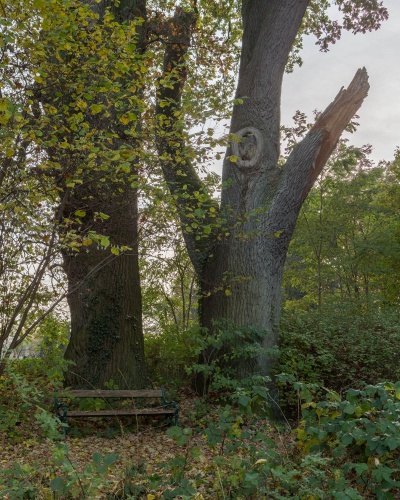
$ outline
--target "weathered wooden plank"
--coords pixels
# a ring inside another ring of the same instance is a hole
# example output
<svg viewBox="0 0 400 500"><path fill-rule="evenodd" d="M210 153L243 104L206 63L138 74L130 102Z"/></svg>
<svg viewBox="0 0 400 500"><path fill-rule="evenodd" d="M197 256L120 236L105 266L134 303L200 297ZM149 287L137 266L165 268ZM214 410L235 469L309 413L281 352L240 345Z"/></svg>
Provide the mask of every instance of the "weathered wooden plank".
<svg viewBox="0 0 400 500"><path fill-rule="evenodd" d="M123 409L119 410L109 410L87 411L75 411L75 410L67 412L67 417L81 418L90 417L98 417L105 416L103 417L120 416L150 415L175 414L175 409L171 408L145 408L143 409L133 409L127 410Z"/></svg>
<svg viewBox="0 0 400 500"><path fill-rule="evenodd" d="M162 390L70 390L68 391L63 391L58 394L58 397L89 398L156 398L162 398Z"/></svg>

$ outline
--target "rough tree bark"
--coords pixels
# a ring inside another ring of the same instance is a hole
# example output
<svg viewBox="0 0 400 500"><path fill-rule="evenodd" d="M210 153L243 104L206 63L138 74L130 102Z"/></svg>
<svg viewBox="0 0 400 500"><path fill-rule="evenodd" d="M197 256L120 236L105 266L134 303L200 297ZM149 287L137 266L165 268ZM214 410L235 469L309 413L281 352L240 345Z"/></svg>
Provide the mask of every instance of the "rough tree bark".
<svg viewBox="0 0 400 500"><path fill-rule="evenodd" d="M112 379L120 388L144 388L147 382L144 360L144 351L141 316L141 296L138 257L137 208L137 192L125 186L116 192L103 186L93 184L83 194L82 190L76 190L76 197L72 197L63 215L68 216L67 211L84 210L92 213L100 211L109 215L109 219L97 228L95 223L91 228L105 233L113 243L132 249L117 256L108 251L94 248L75 254L67 251L63 252L64 268L67 275L69 288L74 291L67 296L71 315L71 337L64 357L74 362L66 374L65 381L66 385L78 388L104 387L104 383Z"/></svg>
<svg viewBox="0 0 400 500"><path fill-rule="evenodd" d="M309 0L242 0L243 41L236 97L243 99L243 104L234 105L230 129L232 137L223 165L223 187L219 216L225 220L224 227L217 227L215 220L216 203L207 194L189 159L183 152L185 147L179 131L179 111L182 88L186 77L184 63L189 44L190 21L183 25L175 20L175 35L180 31L176 43L170 45L165 55L164 72L175 75L176 81L173 89L159 89L159 103L167 99L171 105L158 108L160 128L158 148L166 181L177 202L187 247L200 283L200 324L211 330L220 319L241 327L251 326L264 331L262 346L266 349L277 345L280 311L282 276L287 251L301 205L332 152L342 132L367 95L369 87L366 69L359 70L347 90L341 90L336 98L320 116L303 141L297 145L283 166L278 163L280 151L280 104L282 80L290 51L308 5ZM257 373L269 375L274 358L264 351L255 364L238 363L237 372L240 377ZM199 193L203 195L202 209L205 213L198 221L199 225L211 225L214 230L206 237L199 231L185 231L199 202Z"/></svg>

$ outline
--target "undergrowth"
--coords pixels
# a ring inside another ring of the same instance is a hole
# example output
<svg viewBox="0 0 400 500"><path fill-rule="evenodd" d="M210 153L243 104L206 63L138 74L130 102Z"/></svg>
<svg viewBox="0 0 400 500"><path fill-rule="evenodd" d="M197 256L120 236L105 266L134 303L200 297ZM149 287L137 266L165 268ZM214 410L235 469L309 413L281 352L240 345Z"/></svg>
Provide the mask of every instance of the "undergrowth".
<svg viewBox="0 0 400 500"><path fill-rule="evenodd" d="M5 399L19 401L26 418L15 417L16 404L11 404L9 417L1 421L2 431L7 430L7 443L26 441L33 447L46 441L50 454L45 469L40 464L27 460L3 465L0 469L0 496L7 499L28 498L142 498L147 500L180 498L263 499L298 498L331 499L393 498L400 485L400 384L384 383L357 390L352 389L342 394L320 388L325 394L323 398L315 399L315 387L304 385L300 388L301 406L301 419L298 427L280 426L252 412L253 399L233 397L228 404L223 405L198 399L183 418L183 427L171 427L167 430L150 429L145 440L161 442L162 454L155 461L150 454L138 461L131 454L119 455L121 441L109 439L105 449L92 450L86 464L78 463L69 449L77 439L81 447L90 446L90 437L61 439L60 425L48 409L41 406L44 400L41 389L18 374L9 371L1 392L1 405L5 408ZM257 395L268 403L268 391ZM13 387L13 392L8 392L7 388Z"/></svg>

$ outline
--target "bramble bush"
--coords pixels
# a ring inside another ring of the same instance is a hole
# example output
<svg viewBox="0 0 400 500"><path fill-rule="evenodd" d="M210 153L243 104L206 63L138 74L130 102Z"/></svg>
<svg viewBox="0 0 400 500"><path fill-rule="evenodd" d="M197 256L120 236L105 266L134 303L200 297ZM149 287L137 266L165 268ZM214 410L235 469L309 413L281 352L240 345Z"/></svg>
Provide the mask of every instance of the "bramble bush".
<svg viewBox="0 0 400 500"><path fill-rule="evenodd" d="M377 499L395 499L394 493L400 488L400 382L394 383L387 382L374 385L368 385L360 390L350 389L341 397L336 391L328 391L326 399L316 402L311 399L303 404L303 419L297 431L298 447L306 454L319 452L332 458L332 464L340 473L343 479L351 480L358 495L350 498L364 498L373 494Z"/></svg>
<svg viewBox="0 0 400 500"><path fill-rule="evenodd" d="M157 464L159 468L155 473L134 464L120 477L119 498L191 498L201 493L205 498L246 499L270 498L360 499L373 496L379 499L392 499L400 484L400 382L365 386L361 389L351 389L342 395L334 391L296 382L296 389L302 402L300 426L292 432L260 417L252 411L254 406L251 401L238 399L236 391L232 391L230 404L218 405L200 401L201 410L187 420L194 423L189 427L171 427L166 433L175 439L181 450L177 455ZM52 416L37 410L36 403L41 401L40 390L17 373L9 373L9 380L14 384L10 391L18 389L19 402L31 405L28 412L42 431L53 443L53 462L47 474L39 476L34 466L15 463L0 469L0 496L5 495L10 499L39 497L45 493L58 498L98 496L109 490L115 491L115 483L107 477L108 470L119 459L116 454L102 455L96 451L85 468L79 468L70 457L66 444L58 442L56 434L57 428L49 425L49 419L56 423ZM315 395L325 392L325 397L316 400ZM232 384L240 388L240 381L231 380Z"/></svg>
<svg viewBox="0 0 400 500"><path fill-rule="evenodd" d="M224 401L226 397L243 412L251 413L256 410L260 414L267 414L273 407L274 401L270 393L270 377L252 373L259 354L264 354L264 349L261 344L265 332L251 327L243 328L221 323L215 326L214 332L205 332L197 338L196 352L196 360L203 352L203 363L193 363L187 371L202 380L205 391L204 396L211 394L221 395L220 402ZM240 366L241 377L239 379L237 366ZM271 351L271 355L275 356L277 351Z"/></svg>
<svg viewBox="0 0 400 500"><path fill-rule="evenodd" d="M57 439L61 436L59 432L59 423L52 414L54 399L53 393L54 389L60 386L60 380L54 379L49 379L43 374L34 381L30 381L24 374L18 372L14 363L10 362L7 367L5 373L0 379L0 431L7 433L8 438L18 441L26 428L32 428L40 429L42 437ZM35 370L37 367L36 359L34 360ZM24 363L24 369L27 368L27 363ZM32 375L31 370L28 368L28 373Z"/></svg>
<svg viewBox="0 0 400 500"><path fill-rule="evenodd" d="M196 432L206 440L209 451L206 468L199 465L205 462L191 428L184 429L173 427L167 431L183 449L182 454L164 465L173 488L166 488L163 498L173 498L179 495L189 498L200 490L228 499L245 498L252 499L265 498L280 499L285 498L360 499L372 496L379 499L394 499L400 485L400 382L367 386L360 390L350 390L342 397L334 391L328 391L326 397L318 401L312 400L312 391L303 391L307 399L302 406L302 420L299 427L294 431L294 441L287 440L288 433L282 433L279 446L279 428L272 429L269 423L249 417L243 417L242 411L229 406L212 411L200 421ZM193 477L193 470L198 470L198 474Z"/></svg>
<svg viewBox="0 0 400 500"><path fill-rule="evenodd" d="M156 367L162 359L169 360L162 368L166 370L177 352L180 378L184 367L209 378L210 395L198 403L195 413L186 417L191 427L172 427L166 432L180 445L181 453L156 465L161 468L152 473L147 467L133 464L120 476L119 498L192 498L201 493L205 498L245 499L272 498L361 499L372 496L379 499L394 499L400 485L400 383L393 380L399 373L394 353L400 334L396 314L389 310L359 315L331 311L321 315L311 313L284 318L280 365L286 372L276 377L282 395L289 398L290 409L298 405L299 426L293 430L262 418L272 406L268 379L257 377L236 379L232 368L239 358L250 362L258 355L257 341L262 333L245 329L219 328L211 335L195 340L192 332L176 338L169 350L156 349L157 338L150 339L148 347L154 354L154 368L159 377L167 375ZM60 442L60 425L48 411L53 404L52 389L61 382L62 370L54 372L54 366L63 367L62 357L52 366L58 349L51 349L51 356L47 359L11 360L0 387L0 430L5 432L11 441L19 442L24 428L34 425L39 439L49 439L53 444L53 461L47 475L39 477L34 465L11 464L0 470L0 494L11 498L36 498L46 494L59 498L97 496L116 488L106 474L119 458L116 454L103 455L95 452L85 468L79 468L70 457L67 446ZM204 347L215 351L208 364L198 365L193 362ZM159 347L168 343L170 331ZM378 383L385 377L393 381Z"/></svg>

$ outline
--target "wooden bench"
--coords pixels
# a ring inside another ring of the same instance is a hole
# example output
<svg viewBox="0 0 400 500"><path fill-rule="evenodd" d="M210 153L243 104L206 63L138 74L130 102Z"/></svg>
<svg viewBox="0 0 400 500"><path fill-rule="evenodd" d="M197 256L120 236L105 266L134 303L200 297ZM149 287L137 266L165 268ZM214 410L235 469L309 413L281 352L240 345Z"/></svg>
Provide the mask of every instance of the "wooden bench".
<svg viewBox="0 0 400 500"><path fill-rule="evenodd" d="M173 401L170 402L166 400L164 388L157 390L70 390L56 393L55 406L56 415L62 423L66 424L68 418L105 417L131 416L152 415L165 415L169 416L174 425L178 426L179 406ZM161 399L161 405L156 407L141 408L129 407L116 409L85 410L69 410L65 401L66 397L67 399L86 398L99 398L105 400L109 404L108 399L129 399L133 401L140 398L153 399ZM64 425L64 437L66 434L66 428Z"/></svg>

